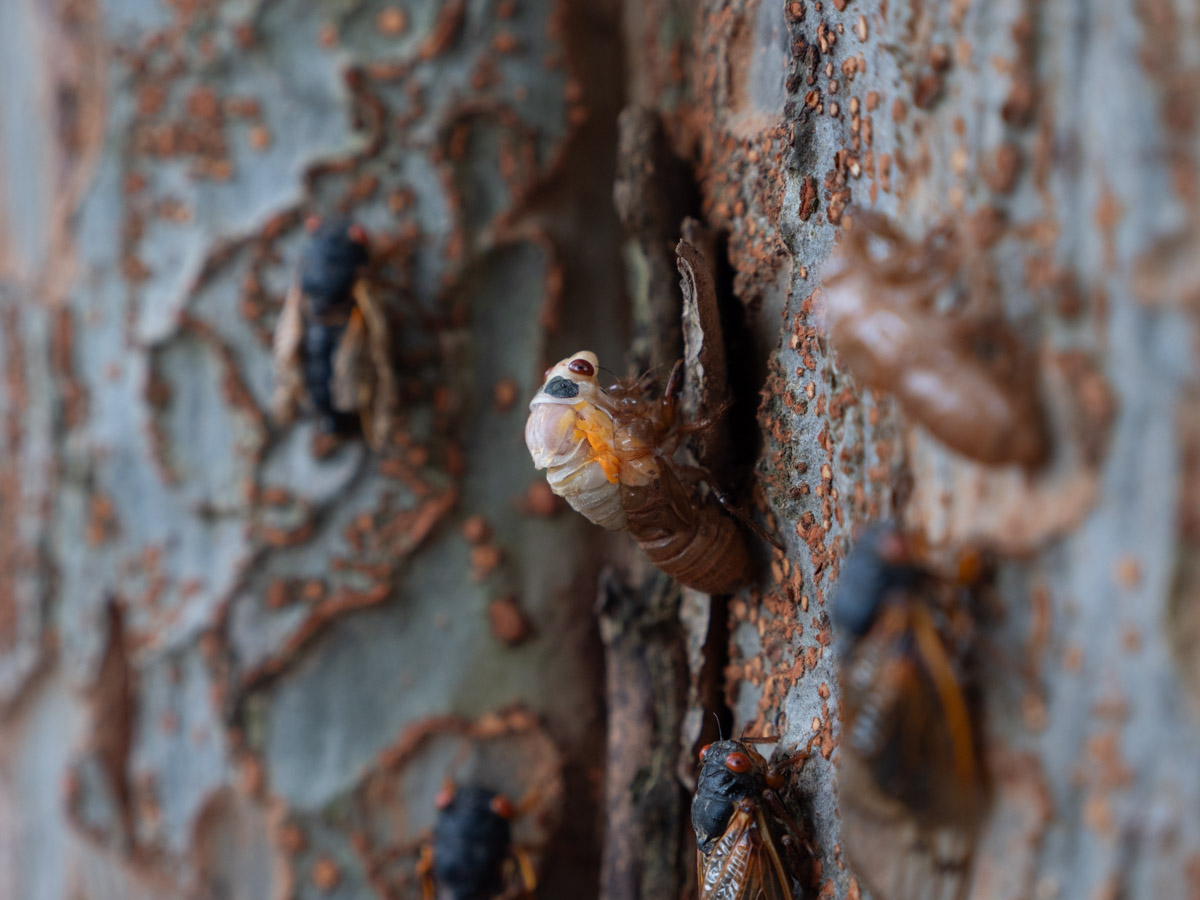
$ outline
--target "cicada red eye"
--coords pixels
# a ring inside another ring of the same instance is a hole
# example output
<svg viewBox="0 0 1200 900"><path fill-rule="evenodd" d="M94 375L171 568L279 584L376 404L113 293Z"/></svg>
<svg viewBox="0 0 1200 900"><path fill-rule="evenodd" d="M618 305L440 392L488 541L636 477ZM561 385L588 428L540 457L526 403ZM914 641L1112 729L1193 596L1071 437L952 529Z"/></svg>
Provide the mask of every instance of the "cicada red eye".
<svg viewBox="0 0 1200 900"><path fill-rule="evenodd" d="M368 236L366 231L361 225L355 224L348 228L347 233L350 239L356 243L365 246L368 242Z"/></svg>
<svg viewBox="0 0 1200 900"><path fill-rule="evenodd" d="M703 746L700 750L698 755L700 760L703 761L706 757L712 744L710 743Z"/></svg>
<svg viewBox="0 0 1200 900"><path fill-rule="evenodd" d="M505 795L497 795L491 800L489 805L493 813L504 819L511 819L515 816L515 811L511 802Z"/></svg>
<svg viewBox="0 0 1200 900"><path fill-rule="evenodd" d="M321 217L317 215L312 215L307 217L304 224L305 229L310 233L315 232L321 226Z"/></svg>
<svg viewBox="0 0 1200 900"><path fill-rule="evenodd" d="M586 359L578 358L571 361L568 365L568 369L573 373L583 375L589 377L594 376L595 372L594 366Z"/></svg>
<svg viewBox="0 0 1200 900"><path fill-rule="evenodd" d="M725 759L725 764L726 768L735 773L743 773L747 771L751 768L751 762L749 758L746 754L736 751L727 755Z"/></svg>
<svg viewBox="0 0 1200 900"><path fill-rule="evenodd" d="M454 799L455 794L455 790L453 786L448 785L440 790L435 798L435 805L439 810L443 810L450 806Z"/></svg>

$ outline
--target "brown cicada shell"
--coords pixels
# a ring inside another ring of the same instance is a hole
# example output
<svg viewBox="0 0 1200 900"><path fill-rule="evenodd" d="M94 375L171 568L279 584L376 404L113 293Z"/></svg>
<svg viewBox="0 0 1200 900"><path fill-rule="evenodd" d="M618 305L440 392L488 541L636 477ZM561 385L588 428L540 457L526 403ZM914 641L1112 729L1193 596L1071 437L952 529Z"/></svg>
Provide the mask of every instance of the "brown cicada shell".
<svg viewBox="0 0 1200 900"><path fill-rule="evenodd" d="M979 321L934 311L934 301L941 290L966 281L962 242L953 229L938 229L919 245L911 242L883 216L865 212L854 215L854 227L823 271L824 313L831 340L843 363L867 386L891 392L909 415L949 448L984 463L1035 467L1045 460L1049 449L1037 387L1035 360L1006 323L998 320Z"/></svg>
<svg viewBox="0 0 1200 900"><path fill-rule="evenodd" d="M551 368L533 401L525 435L536 468L546 469L551 489L592 521L611 530L627 530L656 565L684 585L708 593L729 593L746 584L753 576L752 561L741 529L711 496L701 499L691 475L673 462L674 451L687 428L678 422L675 396L678 366L662 399L651 400L639 385L622 384L606 391L597 383L598 360L594 353L580 351Z"/></svg>
<svg viewBox="0 0 1200 900"><path fill-rule="evenodd" d="M895 900L928 900L966 896L977 828L985 798L977 709L968 668L973 623L964 606L961 586L937 577L914 562L909 543L895 530L874 527L863 534L844 566L830 611L839 641L843 717L839 793L847 860L874 895Z"/></svg>

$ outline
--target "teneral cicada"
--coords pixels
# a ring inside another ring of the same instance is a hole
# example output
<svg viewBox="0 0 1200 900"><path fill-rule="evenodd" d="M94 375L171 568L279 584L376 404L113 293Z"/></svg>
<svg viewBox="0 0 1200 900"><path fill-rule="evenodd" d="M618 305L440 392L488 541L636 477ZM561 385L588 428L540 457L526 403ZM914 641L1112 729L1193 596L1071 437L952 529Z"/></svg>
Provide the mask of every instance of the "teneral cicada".
<svg viewBox="0 0 1200 900"><path fill-rule="evenodd" d="M911 900L962 896L967 886L975 833L984 798L979 736L968 668L972 623L956 580L939 578L915 561L910 544L897 530L877 526L864 533L843 568L831 612L839 643L843 721L840 768L840 799L843 840L851 867L874 894L892 900Z"/></svg>
<svg viewBox="0 0 1200 900"><path fill-rule="evenodd" d="M808 852L807 843L777 793L784 783L783 768L806 758L807 752L773 767L745 741L723 740L707 745L700 753L702 764L690 814L698 846L697 869L700 900L790 900L801 895L795 883L802 881L803 860L801 848Z"/></svg>
<svg viewBox="0 0 1200 900"><path fill-rule="evenodd" d="M583 350L553 366L532 402L524 436L536 467L546 470L550 488L593 522L611 530L627 530L656 565L684 585L708 593L728 593L746 584L752 576L752 564L744 537L737 524L710 496L702 499L689 472L677 467L671 459L685 431L677 413L678 365L660 399L651 399L642 385L624 382L604 390L597 379L599 367L596 355Z"/></svg>
<svg viewBox="0 0 1200 900"><path fill-rule="evenodd" d="M514 900L532 897L537 883L533 865L526 853L512 842L511 822L516 812L511 802L503 795L481 787L466 786L461 788L447 787L437 796L439 814L431 842L423 851L420 870L424 900Z"/></svg>
<svg viewBox="0 0 1200 900"><path fill-rule="evenodd" d="M339 219L323 223L314 217L308 221L309 238L302 249L295 277L285 302L275 335L274 350L276 385L272 411L279 422L292 421L306 392L322 428L325 433L352 434L360 430L375 448L387 441L398 393L391 361L391 331L388 318L366 272L370 259L367 235L361 227Z"/></svg>

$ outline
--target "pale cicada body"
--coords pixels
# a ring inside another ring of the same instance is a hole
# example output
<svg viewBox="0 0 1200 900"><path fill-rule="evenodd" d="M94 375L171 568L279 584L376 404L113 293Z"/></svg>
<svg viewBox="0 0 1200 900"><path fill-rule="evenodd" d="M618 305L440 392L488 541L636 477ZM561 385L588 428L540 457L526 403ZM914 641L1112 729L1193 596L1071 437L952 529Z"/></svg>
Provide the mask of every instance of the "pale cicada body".
<svg viewBox="0 0 1200 900"><path fill-rule="evenodd" d="M525 428L526 442L537 468L547 470L547 479L553 491L591 521L610 530L624 529L626 525L618 481L618 464L614 451L614 401L600 388L595 375L598 365L597 357L589 352L581 352L549 369L545 382L531 403L531 412Z"/></svg>
<svg viewBox="0 0 1200 900"><path fill-rule="evenodd" d="M526 440L537 469L545 468L552 490L590 520L610 530L627 530L657 566L686 586L708 593L728 593L747 583L752 577L752 562L741 530L710 498L701 499L693 485L681 478L672 458L683 430L678 425L671 386L661 400L647 399L638 385L620 385L606 392L597 381L598 360L594 354L584 351L562 361L548 371L545 382L531 403L531 414L526 427Z"/></svg>

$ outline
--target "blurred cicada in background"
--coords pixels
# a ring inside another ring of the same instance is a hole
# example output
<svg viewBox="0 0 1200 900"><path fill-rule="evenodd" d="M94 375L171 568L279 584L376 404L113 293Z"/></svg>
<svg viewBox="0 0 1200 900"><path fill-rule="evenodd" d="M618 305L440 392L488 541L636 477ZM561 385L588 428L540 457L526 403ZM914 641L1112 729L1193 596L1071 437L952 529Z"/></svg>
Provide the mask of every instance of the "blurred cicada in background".
<svg viewBox="0 0 1200 900"><path fill-rule="evenodd" d="M532 862L524 851L513 844L510 824L517 812L506 796L481 787L465 786L460 788L446 787L437 798L439 813L431 844L424 848L421 865L422 892L425 900L513 900L532 897L537 883Z"/></svg>
<svg viewBox="0 0 1200 900"><path fill-rule="evenodd" d="M536 468L546 470L551 489L593 522L611 530L627 530L655 565L684 585L711 594L730 593L750 581L754 570L744 536L735 520L717 504L715 489L702 498L697 483L703 478L672 460L682 436L700 426L680 423L677 408L680 366L676 366L660 399L651 397L647 388L638 382L621 382L605 390L598 381L599 364L595 354L582 350L548 369L544 383L531 402L525 437Z"/></svg>
<svg viewBox="0 0 1200 900"><path fill-rule="evenodd" d="M704 747L700 754L702 764L690 812L698 846L697 869L700 900L791 900L806 880L803 852L812 852L778 793L785 783L784 769L807 759L807 751L772 767L746 740L720 740Z"/></svg>
<svg viewBox="0 0 1200 900"><path fill-rule="evenodd" d="M874 895L889 900L962 897L966 892L977 826L985 799L976 703L971 686L969 653L974 625L958 578L941 578L915 561L912 543L895 529L876 526L864 532L843 567L832 607L832 619L837 633L841 673L842 726L839 790L843 840L850 866Z"/></svg>
<svg viewBox="0 0 1200 900"><path fill-rule="evenodd" d="M397 402L397 387L393 369L391 328L386 312L368 274L371 251L363 228L341 219L325 222L313 217L305 224L310 234L300 254L295 278L286 298L275 336L274 351L276 385L272 411L278 422L292 421L306 393L325 434L362 434L376 450L387 442Z"/></svg>

